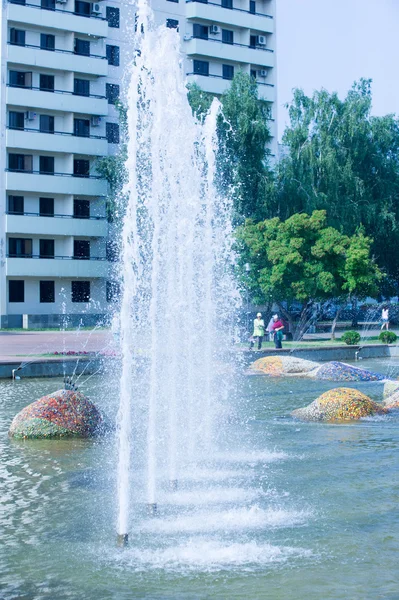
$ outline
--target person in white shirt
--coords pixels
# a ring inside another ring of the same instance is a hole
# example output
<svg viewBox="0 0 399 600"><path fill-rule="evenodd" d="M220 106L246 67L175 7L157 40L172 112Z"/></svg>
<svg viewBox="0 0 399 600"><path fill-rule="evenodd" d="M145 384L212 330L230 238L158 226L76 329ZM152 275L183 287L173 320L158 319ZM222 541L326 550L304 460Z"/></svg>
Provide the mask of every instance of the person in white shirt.
<svg viewBox="0 0 399 600"><path fill-rule="evenodd" d="M381 316L382 322L381 331L385 328L388 332L389 328L389 311L388 307L384 306L382 310L382 314Z"/></svg>

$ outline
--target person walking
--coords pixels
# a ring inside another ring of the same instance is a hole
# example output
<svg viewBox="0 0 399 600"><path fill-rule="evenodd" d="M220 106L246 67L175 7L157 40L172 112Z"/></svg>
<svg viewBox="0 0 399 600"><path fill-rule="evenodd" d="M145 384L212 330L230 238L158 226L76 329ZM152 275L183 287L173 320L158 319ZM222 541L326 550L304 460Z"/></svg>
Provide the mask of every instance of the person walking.
<svg viewBox="0 0 399 600"><path fill-rule="evenodd" d="M272 341L273 339L274 334L273 329L274 322L273 315L270 319L267 327L266 330L268 334L268 341Z"/></svg>
<svg viewBox="0 0 399 600"><path fill-rule="evenodd" d="M256 338L258 343L258 350L261 350L262 346L263 336L264 338L265 326L264 321L262 318L262 314L259 312L254 320L253 325L253 334L250 343L250 349L252 351Z"/></svg>
<svg viewBox="0 0 399 600"><path fill-rule="evenodd" d="M274 334L274 338L275 348L277 349L281 349L282 347L283 332L284 328L284 324L277 314L273 315L273 317L274 322L272 326L272 330Z"/></svg>
<svg viewBox="0 0 399 600"><path fill-rule="evenodd" d="M387 306L384 306L382 310L382 314L381 316L382 322L381 331L385 328L388 332L389 328L389 310Z"/></svg>

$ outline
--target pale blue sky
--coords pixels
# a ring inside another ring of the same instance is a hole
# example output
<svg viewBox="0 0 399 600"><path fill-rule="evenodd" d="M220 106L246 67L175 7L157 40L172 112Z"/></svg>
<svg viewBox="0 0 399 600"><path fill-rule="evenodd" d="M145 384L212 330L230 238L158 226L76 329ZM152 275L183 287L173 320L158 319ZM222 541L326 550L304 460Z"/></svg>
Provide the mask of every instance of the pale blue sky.
<svg viewBox="0 0 399 600"><path fill-rule="evenodd" d="M337 91L342 97L355 80L364 77L373 79L373 113L378 115L394 112L399 113L399 0L277 0L278 121L280 140L288 116L282 105L292 98L291 90L295 87L301 87L309 95L316 89L323 87L331 91Z"/></svg>

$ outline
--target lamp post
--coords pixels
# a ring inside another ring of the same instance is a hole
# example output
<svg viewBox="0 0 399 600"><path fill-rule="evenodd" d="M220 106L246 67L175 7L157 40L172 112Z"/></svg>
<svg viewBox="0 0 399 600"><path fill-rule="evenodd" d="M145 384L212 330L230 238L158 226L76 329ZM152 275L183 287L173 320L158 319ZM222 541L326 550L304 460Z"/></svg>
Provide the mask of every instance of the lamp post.
<svg viewBox="0 0 399 600"><path fill-rule="evenodd" d="M249 287L248 282L247 280L246 291L246 330L248 334L249 332ZM245 271L248 279L249 274L251 270L251 266L249 263L245 263Z"/></svg>

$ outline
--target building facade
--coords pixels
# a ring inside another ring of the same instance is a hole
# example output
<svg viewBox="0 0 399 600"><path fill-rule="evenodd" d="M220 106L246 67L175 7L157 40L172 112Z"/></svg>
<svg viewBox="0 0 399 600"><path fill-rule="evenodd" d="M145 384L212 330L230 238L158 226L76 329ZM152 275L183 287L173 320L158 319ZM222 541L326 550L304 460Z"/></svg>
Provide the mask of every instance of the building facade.
<svg viewBox="0 0 399 600"><path fill-rule="evenodd" d="M81 0L12 0L3 2L1 36L1 150L0 203L1 209L0 302L2 327L21 327L28 318L29 327L59 325L67 314L70 325L95 323L104 312L107 302L107 255L106 246L108 230L106 214L107 182L98 175L96 165L99 158L114 153L119 141L118 112L113 103L119 98L124 44L121 25L121 6L117 1L92 3Z"/></svg>
<svg viewBox="0 0 399 600"><path fill-rule="evenodd" d="M106 214L107 182L100 176L96 166L100 158L116 152L119 140L118 111L113 104L125 87L126 66L134 49L134 6L125 0L103 0L96 2L81 0L3 0L0 33L1 62L0 99L1 166L0 175L0 305L1 327L39 327L96 323L107 311L114 287L108 281L111 264L107 261L107 238L109 232ZM275 0L216 0L212 2L189 0L153 0L156 22L178 29L185 62L184 66L188 81L196 82L203 90L219 94L226 90L237 70L244 70L257 80L260 98L270 106L271 151L277 155L276 113Z"/></svg>

